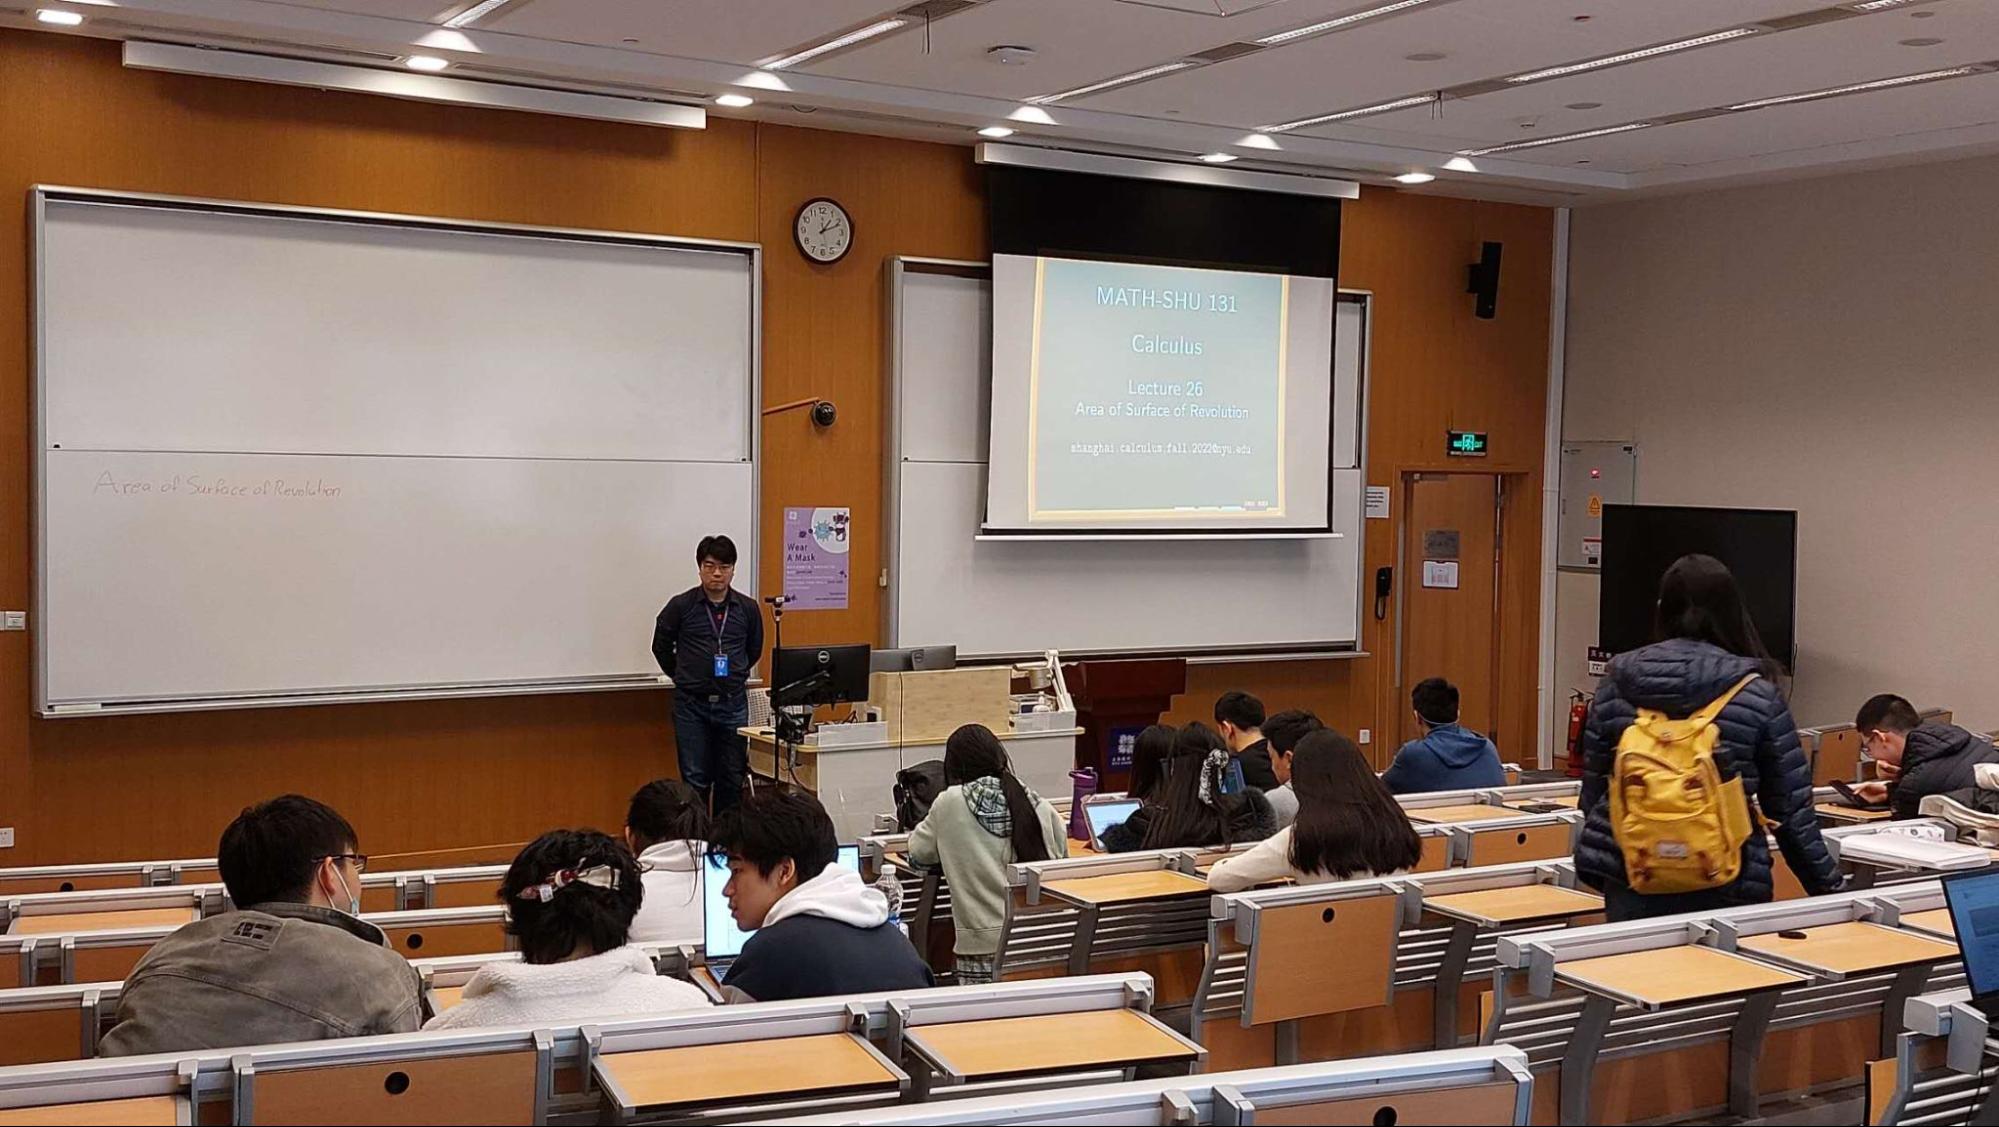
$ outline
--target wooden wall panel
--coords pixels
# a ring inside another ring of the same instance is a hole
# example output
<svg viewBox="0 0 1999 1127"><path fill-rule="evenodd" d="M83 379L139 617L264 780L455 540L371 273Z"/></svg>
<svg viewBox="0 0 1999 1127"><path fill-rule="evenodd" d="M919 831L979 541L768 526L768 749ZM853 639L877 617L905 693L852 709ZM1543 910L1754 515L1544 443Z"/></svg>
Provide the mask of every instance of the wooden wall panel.
<svg viewBox="0 0 1999 1127"><path fill-rule="evenodd" d="M979 259L985 252L982 181L967 148L714 120L703 133L661 130L123 70L115 43L0 30L0 503L0 606L29 606L31 586L27 188L41 183L758 241L766 246L764 370L766 404L820 395L839 405L838 425L820 433L798 412L765 420L762 574L778 575L782 504L849 504L856 514L851 609L787 617L787 641L873 639L880 617L883 260L895 254ZM664 694L635 692L46 721L30 719L30 634L0 634L0 825L16 827L19 844L0 865L208 854L225 820L245 803L290 789L320 796L348 813L375 854L521 841L554 824L616 826L632 788L673 766ZM1448 424L1492 431L1497 462L1518 459L1538 480L1551 220L1547 211L1372 191L1347 209L1344 284L1377 291L1370 481L1425 460ZM1375 726L1385 665L1378 659L1197 667L1180 712L1201 717L1222 688L1242 685L1279 707L1303 704L1348 727ZM831 268L804 263L789 242L796 207L817 194L837 197L855 215L856 249ZM1508 241L1499 321L1473 322L1462 274L1481 236ZM1531 630L1501 689L1522 725L1533 715L1534 664ZM1515 513L1524 576L1536 566L1538 509ZM1365 549L1370 570L1390 553L1388 524L1371 522ZM1506 612L1531 625L1539 581L1524 582ZM662 597L694 581L690 573L661 576ZM1388 635L1368 621L1365 646L1382 654Z"/></svg>

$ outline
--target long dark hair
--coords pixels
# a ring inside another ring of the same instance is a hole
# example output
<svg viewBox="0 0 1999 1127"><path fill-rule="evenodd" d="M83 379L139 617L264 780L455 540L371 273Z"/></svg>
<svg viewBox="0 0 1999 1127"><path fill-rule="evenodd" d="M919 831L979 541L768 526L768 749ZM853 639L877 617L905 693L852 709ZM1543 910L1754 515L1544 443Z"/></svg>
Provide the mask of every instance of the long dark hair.
<svg viewBox="0 0 1999 1127"><path fill-rule="evenodd" d="M1154 724L1144 729L1135 739L1128 792L1130 797L1149 802L1154 801L1164 774L1165 761L1172 753L1176 738L1176 730L1166 725Z"/></svg>
<svg viewBox="0 0 1999 1127"><path fill-rule="evenodd" d="M1218 733L1196 721L1179 730L1164 766L1165 774L1157 793L1160 809L1147 828L1143 848L1163 848L1232 844L1231 820L1247 801L1242 796L1221 794L1223 768L1210 765L1210 755L1218 750L1226 755L1227 747ZM1208 802L1201 798L1203 776L1207 780Z"/></svg>
<svg viewBox="0 0 1999 1127"><path fill-rule="evenodd" d="M635 839L634 847L640 851L668 841L706 842L711 818L699 790L677 779L658 779L647 784L632 795L625 823Z"/></svg>
<svg viewBox="0 0 1999 1127"><path fill-rule="evenodd" d="M1413 868L1421 857L1421 844L1409 818L1349 738L1335 729L1322 729L1303 736L1292 755L1292 786L1299 803L1289 855L1292 868L1301 873L1328 873L1339 879L1386 874Z"/></svg>
<svg viewBox="0 0 1999 1127"><path fill-rule="evenodd" d="M975 723L960 726L947 739L943 761L947 784L962 785L990 776L998 780L1006 800L1011 824L1010 838L1015 862L1045 861L1051 858L1036 803L1013 772L1003 744L991 730Z"/></svg>
<svg viewBox="0 0 1999 1127"><path fill-rule="evenodd" d="M1711 556L1694 553L1680 558L1661 577L1654 629L1659 640L1680 638L1704 641L1736 655L1754 660L1765 677L1779 680L1785 671L1770 655L1744 605L1736 579L1725 564Z"/></svg>

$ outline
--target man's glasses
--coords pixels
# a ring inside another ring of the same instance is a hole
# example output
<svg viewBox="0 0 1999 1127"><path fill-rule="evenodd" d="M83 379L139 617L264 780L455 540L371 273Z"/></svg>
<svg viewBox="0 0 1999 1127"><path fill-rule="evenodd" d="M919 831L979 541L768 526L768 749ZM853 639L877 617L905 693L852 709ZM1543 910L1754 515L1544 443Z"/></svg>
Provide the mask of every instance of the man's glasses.
<svg viewBox="0 0 1999 1127"><path fill-rule="evenodd" d="M353 862L357 872L365 872L369 861L368 855L357 853L343 853L326 855L317 860L347 860Z"/></svg>

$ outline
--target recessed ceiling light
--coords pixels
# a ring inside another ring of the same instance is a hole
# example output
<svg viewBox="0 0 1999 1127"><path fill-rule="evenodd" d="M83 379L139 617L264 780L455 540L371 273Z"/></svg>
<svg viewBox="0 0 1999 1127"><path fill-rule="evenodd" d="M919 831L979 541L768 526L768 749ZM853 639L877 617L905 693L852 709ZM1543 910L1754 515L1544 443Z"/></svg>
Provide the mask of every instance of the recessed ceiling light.
<svg viewBox="0 0 1999 1127"><path fill-rule="evenodd" d="M1845 5L1851 10L1859 12L1868 13L1906 6L1910 4L1926 2L1924 0L1860 0L1862 1Z"/></svg>
<svg viewBox="0 0 1999 1127"><path fill-rule="evenodd" d="M1398 182L1407 185L1418 185L1433 181L1437 178L1432 173L1417 171L1413 171L1397 175L1393 178Z"/></svg>
<svg viewBox="0 0 1999 1127"><path fill-rule="evenodd" d="M848 47L899 29L911 22L904 18L891 18L882 20L796 52L764 62L762 66L769 70L782 70L828 53Z"/></svg>
<svg viewBox="0 0 1999 1127"><path fill-rule="evenodd" d="M1447 53L1439 51L1424 51L1414 53L1404 56L1406 61L1417 62L1431 62L1444 60L1448 57Z"/></svg>
<svg viewBox="0 0 1999 1127"><path fill-rule="evenodd" d="M404 65L409 69L426 72L437 72L445 70L451 65L449 60L440 57L427 55L410 55L403 60Z"/></svg>
<svg viewBox="0 0 1999 1127"><path fill-rule="evenodd" d="M1443 167L1447 170L1460 172L1475 173L1479 171L1475 163L1463 156L1457 156L1448 161Z"/></svg>
<svg viewBox="0 0 1999 1127"><path fill-rule="evenodd" d="M1580 158L1574 162L1579 165L1586 165L1591 163L1590 158Z"/></svg>
<svg viewBox="0 0 1999 1127"><path fill-rule="evenodd" d="M443 22L444 28L461 29L470 25L513 1L511 0L480 0L482 1Z"/></svg>
<svg viewBox="0 0 1999 1127"><path fill-rule="evenodd" d="M1057 124L1055 120L1046 110L1034 105L1022 105L1008 115L1008 120L1029 124L1049 126L1053 126Z"/></svg>
<svg viewBox="0 0 1999 1127"><path fill-rule="evenodd" d="M622 44L633 45L640 43L639 39L635 37L625 37L621 39Z"/></svg>
<svg viewBox="0 0 1999 1127"><path fill-rule="evenodd" d="M1565 108L1576 111L1584 111L1597 109L1601 107L1603 103L1592 101L1582 101L1584 102L1568 103Z"/></svg>
<svg viewBox="0 0 1999 1127"><path fill-rule="evenodd" d="M977 131L980 136L992 139L1002 139L1012 136L1016 131L1010 127L994 125L982 128Z"/></svg>
<svg viewBox="0 0 1999 1127"><path fill-rule="evenodd" d="M1917 37L1899 40L1899 45L1917 48L1935 46L1944 42L1942 38L1932 37Z"/></svg>
<svg viewBox="0 0 1999 1127"><path fill-rule="evenodd" d="M1015 45L999 45L988 49L987 57L998 64L1014 66L1025 65L1033 61L1037 52L1031 47Z"/></svg>
<svg viewBox="0 0 1999 1127"><path fill-rule="evenodd" d="M754 99L748 96L736 93L725 93L713 99L717 105L728 108L744 108L754 104Z"/></svg>
<svg viewBox="0 0 1999 1127"><path fill-rule="evenodd" d="M1985 71L1979 66L1962 66L1896 77L1738 103L1724 107L1727 111L1736 112L1811 101L1965 76Z"/></svg>
<svg viewBox="0 0 1999 1127"><path fill-rule="evenodd" d="M1281 150L1282 147L1276 139L1266 133L1258 132L1251 132L1238 140L1236 144L1241 147L1265 150Z"/></svg>
<svg viewBox="0 0 1999 1127"><path fill-rule="evenodd" d="M1263 46L1274 46L1311 36L1336 30L1372 19L1411 9L1430 2L1432 0L1394 0L1394 2L1379 5L1326 20L1258 38L1254 42Z"/></svg>
<svg viewBox="0 0 1999 1127"><path fill-rule="evenodd" d="M1546 68L1509 77L1504 81L1519 84L1566 76L1710 45L1755 34L1761 29L1754 27L1738 27L1723 31L1570 64Z"/></svg>
<svg viewBox="0 0 1999 1127"><path fill-rule="evenodd" d="M1537 148L1581 140L1629 132L1652 127L1654 122L1642 121L1615 126L1462 151L1459 156L1474 157Z"/></svg>
<svg viewBox="0 0 1999 1127"><path fill-rule="evenodd" d="M57 26L75 27L84 22L83 14L57 9L43 8L36 11L36 18L41 22Z"/></svg>
<svg viewBox="0 0 1999 1127"><path fill-rule="evenodd" d="M1213 164L1222 164L1232 162L1238 159L1236 155L1224 152L1211 152L1202 155L1198 158L1203 162Z"/></svg>
<svg viewBox="0 0 1999 1127"><path fill-rule="evenodd" d="M1921 10L1909 13L1910 18L1915 19L1926 19L1934 17L1937 13L1932 10Z"/></svg>
<svg viewBox="0 0 1999 1127"><path fill-rule="evenodd" d="M1438 100L1438 96L1432 93L1399 98L1391 101L1260 127L1259 131L1269 133L1279 133L1314 125L1344 120L1428 104Z"/></svg>
<svg viewBox="0 0 1999 1127"><path fill-rule="evenodd" d="M1111 89L1196 66L1195 62L1183 59L1146 68L1054 94L1031 99L1030 101L1039 104L1051 104L1074 97L1078 97Z"/></svg>

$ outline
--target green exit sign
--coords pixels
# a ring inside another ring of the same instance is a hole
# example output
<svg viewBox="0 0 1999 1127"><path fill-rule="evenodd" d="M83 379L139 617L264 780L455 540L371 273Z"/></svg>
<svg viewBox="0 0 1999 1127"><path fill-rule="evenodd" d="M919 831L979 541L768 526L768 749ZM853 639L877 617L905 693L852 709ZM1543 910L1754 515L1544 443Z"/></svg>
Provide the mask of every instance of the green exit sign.
<svg viewBox="0 0 1999 1127"><path fill-rule="evenodd" d="M1452 456L1466 456L1483 457L1489 453L1489 441L1487 432L1480 432L1449 430L1447 434L1447 453Z"/></svg>

